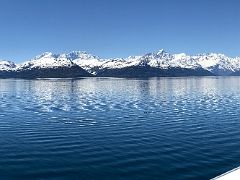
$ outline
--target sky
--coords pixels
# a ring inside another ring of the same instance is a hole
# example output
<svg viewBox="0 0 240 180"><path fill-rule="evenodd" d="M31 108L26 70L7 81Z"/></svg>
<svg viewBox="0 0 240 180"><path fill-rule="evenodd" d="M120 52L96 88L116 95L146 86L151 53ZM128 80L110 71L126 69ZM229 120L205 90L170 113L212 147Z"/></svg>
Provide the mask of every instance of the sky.
<svg viewBox="0 0 240 180"><path fill-rule="evenodd" d="M171 53L180 53L195 54L213 52L223 53L231 57L240 56L240 0L0 0L0 59L4 59L11 60L15 62L22 62L30 59L44 52L63 53L75 50L86 51L90 53L104 58L117 57L126 57L132 55L141 55L148 52L154 52L163 49Z"/></svg>

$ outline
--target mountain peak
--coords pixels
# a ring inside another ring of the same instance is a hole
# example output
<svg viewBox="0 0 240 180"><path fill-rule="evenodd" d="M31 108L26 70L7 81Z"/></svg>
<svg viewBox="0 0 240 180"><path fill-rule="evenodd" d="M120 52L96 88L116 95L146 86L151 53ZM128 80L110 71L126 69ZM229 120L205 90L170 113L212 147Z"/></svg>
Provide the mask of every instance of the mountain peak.
<svg viewBox="0 0 240 180"><path fill-rule="evenodd" d="M156 54L158 55L162 55L168 53L163 49L159 49L161 50L158 50Z"/></svg>
<svg viewBox="0 0 240 180"><path fill-rule="evenodd" d="M42 53L42 54L35 57L34 60L37 60L43 58L52 58L50 57L56 58L59 56L55 54L54 54L51 52L46 52Z"/></svg>
<svg viewBox="0 0 240 180"><path fill-rule="evenodd" d="M89 53L85 51L73 51L67 54L66 55L67 58L71 60L82 59L86 60L89 59L100 59L100 58Z"/></svg>

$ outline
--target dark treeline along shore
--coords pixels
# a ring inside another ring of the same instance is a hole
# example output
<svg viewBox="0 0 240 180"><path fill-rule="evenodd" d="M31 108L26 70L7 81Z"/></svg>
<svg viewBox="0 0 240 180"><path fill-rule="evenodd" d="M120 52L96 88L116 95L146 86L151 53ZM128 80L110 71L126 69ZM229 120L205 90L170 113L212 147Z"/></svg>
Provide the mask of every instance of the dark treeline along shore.
<svg viewBox="0 0 240 180"><path fill-rule="evenodd" d="M195 69L197 70L190 69L178 68L164 69L154 68L146 66L134 67L130 67L118 69L111 69L99 70L99 73L95 75L91 74L85 70L78 66L74 66L72 67L67 67L49 68L39 69L41 68L28 69L20 71L1 71L0 74L0 78L20 78L24 79L47 78L65 78L88 77L109 77L132 78L137 78L160 77L173 77L194 76L214 76L214 74L203 69Z"/></svg>

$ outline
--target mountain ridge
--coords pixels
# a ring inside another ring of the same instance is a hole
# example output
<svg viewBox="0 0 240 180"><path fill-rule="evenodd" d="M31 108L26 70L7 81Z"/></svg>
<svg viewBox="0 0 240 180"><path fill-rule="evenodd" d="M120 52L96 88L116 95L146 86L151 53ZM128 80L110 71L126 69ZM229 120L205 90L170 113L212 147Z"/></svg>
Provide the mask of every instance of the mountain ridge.
<svg viewBox="0 0 240 180"><path fill-rule="evenodd" d="M44 77L44 73L40 73L41 71L48 72L47 77L60 77L83 76L116 76L116 74L121 77L141 77L149 76L147 77L162 76L187 76L191 75L204 76L214 75L218 76L233 75L239 74L240 70L240 57L232 58L220 53L213 53L193 55L188 55L184 53L175 54L171 54L162 49L159 51L138 56L130 56L126 58L113 58L105 59L88 53L84 51L73 51L68 53L58 54L47 52L41 54L32 59L16 65L13 61L0 60L0 79L2 76L1 74L11 74L13 78L24 72L37 72L35 74L42 74L40 77ZM72 67L77 74L70 74ZM31 73L29 73L29 76L38 77ZM77 73L77 69L81 71L81 73ZM61 74L61 68L63 72ZM54 70L58 74L54 73Z"/></svg>

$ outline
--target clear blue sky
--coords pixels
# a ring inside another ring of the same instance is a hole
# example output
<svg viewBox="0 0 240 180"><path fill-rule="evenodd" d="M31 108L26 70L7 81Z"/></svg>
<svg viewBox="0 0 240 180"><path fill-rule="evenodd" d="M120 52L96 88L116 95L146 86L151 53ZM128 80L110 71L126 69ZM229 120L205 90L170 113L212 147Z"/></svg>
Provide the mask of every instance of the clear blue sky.
<svg viewBox="0 0 240 180"><path fill-rule="evenodd" d="M148 52L153 52L163 48L172 53L176 53L185 52L191 54L207 52L220 52L232 56L240 55L240 0L0 0L0 58L12 60L16 62L21 62L41 53L47 51L51 51L55 53L60 53L75 50L84 50L102 57L126 57L130 55L136 55Z"/></svg>

